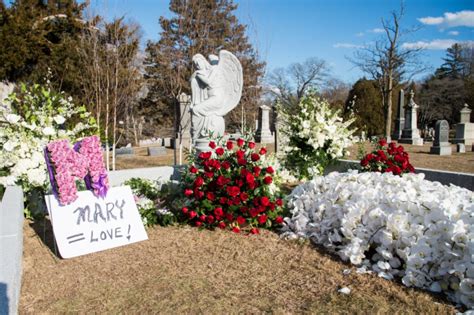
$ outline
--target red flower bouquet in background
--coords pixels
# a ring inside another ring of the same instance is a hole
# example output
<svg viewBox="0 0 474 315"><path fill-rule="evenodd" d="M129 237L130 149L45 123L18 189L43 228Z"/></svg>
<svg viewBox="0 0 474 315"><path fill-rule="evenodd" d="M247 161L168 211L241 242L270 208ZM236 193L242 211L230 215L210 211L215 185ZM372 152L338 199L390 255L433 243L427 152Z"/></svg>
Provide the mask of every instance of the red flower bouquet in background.
<svg viewBox="0 0 474 315"><path fill-rule="evenodd" d="M391 172L395 175L400 175L404 173L414 172L415 171L409 160L409 156L407 152L405 152L403 146L397 146L395 142L387 143L385 139L379 140L375 149L372 153L367 154L360 162L363 171L382 172Z"/></svg>
<svg viewBox="0 0 474 315"><path fill-rule="evenodd" d="M197 156L192 155L189 168L185 172L183 176L184 194L187 199L186 205L182 210L181 216L184 221L199 227L229 229L239 234L243 227L248 227L251 234L258 234L258 227L269 227L282 224L283 220L281 216L283 201L275 195L275 186L272 182L276 172L273 167L264 163L266 151L265 147L256 152L254 143L239 138L235 143L228 141L211 141L209 145L210 151L201 153Z"/></svg>

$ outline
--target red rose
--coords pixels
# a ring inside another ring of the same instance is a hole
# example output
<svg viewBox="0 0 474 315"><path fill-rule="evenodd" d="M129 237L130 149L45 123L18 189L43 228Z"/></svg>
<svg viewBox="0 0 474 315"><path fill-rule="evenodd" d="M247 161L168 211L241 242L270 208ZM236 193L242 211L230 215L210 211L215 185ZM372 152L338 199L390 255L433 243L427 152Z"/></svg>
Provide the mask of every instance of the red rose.
<svg viewBox="0 0 474 315"><path fill-rule="evenodd" d="M232 200L232 204L235 205L239 205L241 203L241 199L238 197L234 197Z"/></svg>
<svg viewBox="0 0 474 315"><path fill-rule="evenodd" d="M202 224L202 222L200 221L196 221L195 224L196 227L200 227Z"/></svg>
<svg viewBox="0 0 474 315"><path fill-rule="evenodd" d="M257 187L257 183L255 182L250 182L252 183L248 183L247 185L250 190L252 190L256 188Z"/></svg>
<svg viewBox="0 0 474 315"><path fill-rule="evenodd" d="M260 167L256 166L255 167L254 165L253 170L255 177L258 177L259 176L261 171Z"/></svg>
<svg viewBox="0 0 474 315"><path fill-rule="evenodd" d="M248 208L246 207L241 207L240 210L242 213L247 213L248 212Z"/></svg>
<svg viewBox="0 0 474 315"><path fill-rule="evenodd" d="M244 159L238 159L238 161L237 161L239 165L242 165L240 166L246 165L247 161Z"/></svg>
<svg viewBox="0 0 474 315"><path fill-rule="evenodd" d="M194 174L198 172L198 170L195 166L191 166L189 170L190 172Z"/></svg>
<svg viewBox="0 0 474 315"><path fill-rule="evenodd" d="M221 165L224 169L228 170L229 169L231 165L230 166L230 162L226 161L225 161L221 163Z"/></svg>
<svg viewBox="0 0 474 315"><path fill-rule="evenodd" d="M227 141L226 146L228 150L232 150L233 148L233 142L229 141Z"/></svg>
<svg viewBox="0 0 474 315"><path fill-rule="evenodd" d="M386 139L382 138L384 139L380 139L379 142L378 142L381 147L382 145L382 147L387 145L387 143Z"/></svg>
<svg viewBox="0 0 474 315"><path fill-rule="evenodd" d="M223 209L220 207L214 209L214 213L216 217L222 217L224 214Z"/></svg>
<svg viewBox="0 0 474 315"><path fill-rule="evenodd" d="M262 147L259 152L260 155L265 155L267 153L267 149L264 147Z"/></svg>
<svg viewBox="0 0 474 315"><path fill-rule="evenodd" d="M409 164L407 168L408 168L409 172L414 173L415 171L414 167L410 164Z"/></svg>
<svg viewBox="0 0 474 315"><path fill-rule="evenodd" d="M240 190L238 186L228 186L227 188L227 192L229 196L234 197L236 197L240 192Z"/></svg>
<svg viewBox="0 0 474 315"><path fill-rule="evenodd" d="M235 152L237 159L243 159L245 155L245 152L241 150L239 150Z"/></svg>
<svg viewBox="0 0 474 315"><path fill-rule="evenodd" d="M259 234L259 230L257 228L253 228L250 230L250 234Z"/></svg>
<svg viewBox="0 0 474 315"><path fill-rule="evenodd" d="M244 192L243 191L240 195L240 199L243 201L249 200L248 199L248 194Z"/></svg>
<svg viewBox="0 0 474 315"><path fill-rule="evenodd" d="M207 199L211 201L214 201L215 200L215 196L213 192L208 192L206 195Z"/></svg>
<svg viewBox="0 0 474 315"><path fill-rule="evenodd" d="M273 174L274 172L274 171L273 167L269 166L266 168L266 173Z"/></svg>
<svg viewBox="0 0 474 315"><path fill-rule="evenodd" d="M219 199L219 203L223 205L227 203L227 198L226 197L222 197Z"/></svg>
<svg viewBox="0 0 474 315"><path fill-rule="evenodd" d="M275 207L275 203L270 202L269 206L268 206L271 211L274 211Z"/></svg>
<svg viewBox="0 0 474 315"><path fill-rule="evenodd" d="M268 197L264 196L262 197L261 197L260 201L261 205L265 206L265 207L269 205L270 203L270 201Z"/></svg>
<svg viewBox="0 0 474 315"><path fill-rule="evenodd" d="M205 180L201 177L197 177L194 182L194 186L197 187L199 187L203 185L204 181Z"/></svg>
<svg viewBox="0 0 474 315"><path fill-rule="evenodd" d="M245 223L246 221L246 219L241 216L238 216L237 219L236 218L238 224L241 225Z"/></svg>
<svg viewBox="0 0 474 315"><path fill-rule="evenodd" d="M200 158L204 160L206 160L210 158L212 154L212 152L208 151L210 152L202 152L199 154L199 158Z"/></svg>
<svg viewBox="0 0 474 315"><path fill-rule="evenodd" d="M196 189L194 192L195 196L196 199L200 199L204 196L204 192L200 191Z"/></svg>
<svg viewBox="0 0 474 315"><path fill-rule="evenodd" d="M246 178L247 183L251 183L255 181L255 177L250 173L247 174L245 180Z"/></svg>
<svg viewBox="0 0 474 315"><path fill-rule="evenodd" d="M192 195L193 194L193 190L189 189L185 189L184 193L186 197L187 196L188 197Z"/></svg>
<svg viewBox="0 0 474 315"><path fill-rule="evenodd" d="M188 212L188 215L189 219L192 219L197 216L197 213L195 211L192 211Z"/></svg>
<svg viewBox="0 0 474 315"><path fill-rule="evenodd" d="M216 147L216 143L214 141L210 141L209 144L209 146L211 149L215 149Z"/></svg>
<svg viewBox="0 0 474 315"><path fill-rule="evenodd" d="M215 219L213 215L208 215L206 218L206 222L209 224L213 224L215 221Z"/></svg>
<svg viewBox="0 0 474 315"><path fill-rule="evenodd" d="M404 147L401 145L397 147L397 152L400 153L404 152Z"/></svg>
<svg viewBox="0 0 474 315"><path fill-rule="evenodd" d="M220 175L220 177L219 175L216 182L218 184L216 185L223 186L226 184L226 180L224 176Z"/></svg>
<svg viewBox="0 0 474 315"><path fill-rule="evenodd" d="M202 214L203 215L199 216L199 220L201 221L205 221L206 219L206 215Z"/></svg>
<svg viewBox="0 0 474 315"><path fill-rule="evenodd" d="M188 212L188 208L187 207L183 207L182 209L182 213L185 214L189 213Z"/></svg>
<svg viewBox="0 0 474 315"><path fill-rule="evenodd" d="M272 177L270 176L266 176L264 179L264 183L268 185L272 183Z"/></svg>
<svg viewBox="0 0 474 315"><path fill-rule="evenodd" d="M227 221L232 222L233 220L233 214L231 213L226 213L225 218L226 216Z"/></svg>
<svg viewBox="0 0 474 315"><path fill-rule="evenodd" d="M251 156L251 160L255 162L259 160L260 158L260 156L258 154L254 153L252 153Z"/></svg>
<svg viewBox="0 0 474 315"><path fill-rule="evenodd" d="M257 220L259 223L260 224L265 224L267 220L267 215L265 214L260 215L257 219Z"/></svg>
<svg viewBox="0 0 474 315"><path fill-rule="evenodd" d="M252 218L256 217L257 216L259 212L257 208L253 208L249 210L249 213Z"/></svg>
<svg viewBox="0 0 474 315"><path fill-rule="evenodd" d="M360 163L362 165L360 166L366 167L367 166L369 162L368 162L367 158L363 158Z"/></svg>
<svg viewBox="0 0 474 315"><path fill-rule="evenodd" d="M282 206L283 204L283 200L282 199L278 199L277 198L276 203L278 206Z"/></svg>
<svg viewBox="0 0 474 315"><path fill-rule="evenodd" d="M212 178L214 175L214 173L212 172L205 172L205 176L209 178Z"/></svg>
<svg viewBox="0 0 474 315"><path fill-rule="evenodd" d="M218 227L221 229L225 229L226 225L224 221L223 223L222 221L218 223Z"/></svg>
<svg viewBox="0 0 474 315"><path fill-rule="evenodd" d="M238 179L238 180L235 181L235 182L238 187L242 187L244 183L243 180Z"/></svg>
<svg viewBox="0 0 474 315"><path fill-rule="evenodd" d="M232 230L232 232L236 233L240 233L240 228L238 227L233 227Z"/></svg>
<svg viewBox="0 0 474 315"><path fill-rule="evenodd" d="M393 174L398 175L402 174L401 173L401 171L400 167L396 166L394 166L393 169Z"/></svg>
<svg viewBox="0 0 474 315"><path fill-rule="evenodd" d="M224 153L224 149L220 147L215 150L215 151L217 155L222 156Z"/></svg>
<svg viewBox="0 0 474 315"><path fill-rule="evenodd" d="M250 142L249 141L248 146L250 149L254 149L256 144L254 142Z"/></svg>
<svg viewBox="0 0 474 315"><path fill-rule="evenodd" d="M242 147L244 145L245 141L243 139L239 138L237 141L237 145L240 147Z"/></svg>
<svg viewBox="0 0 474 315"><path fill-rule="evenodd" d="M275 223L280 224L282 224L284 221L282 217L280 216L279 216L275 218Z"/></svg>
<svg viewBox="0 0 474 315"><path fill-rule="evenodd" d="M367 160L370 161L374 159L375 157L375 155L371 153L369 153L366 157Z"/></svg>

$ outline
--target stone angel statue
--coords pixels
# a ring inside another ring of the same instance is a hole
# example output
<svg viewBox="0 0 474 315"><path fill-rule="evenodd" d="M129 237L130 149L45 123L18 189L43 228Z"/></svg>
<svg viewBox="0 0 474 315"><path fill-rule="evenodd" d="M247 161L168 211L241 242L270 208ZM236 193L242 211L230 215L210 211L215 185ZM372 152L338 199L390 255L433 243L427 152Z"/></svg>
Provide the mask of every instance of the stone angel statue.
<svg viewBox="0 0 474 315"><path fill-rule="evenodd" d="M209 61L201 54L194 55L192 59L196 70L191 77L192 98L190 107L192 116L191 119L192 123L191 130L193 141L200 139L207 144L207 139L210 133L216 136L224 134L225 128L225 124L223 116L236 107L240 100L243 86L243 77L241 64L237 58L231 53L225 50L221 50L218 57L214 55L209 55Z"/></svg>

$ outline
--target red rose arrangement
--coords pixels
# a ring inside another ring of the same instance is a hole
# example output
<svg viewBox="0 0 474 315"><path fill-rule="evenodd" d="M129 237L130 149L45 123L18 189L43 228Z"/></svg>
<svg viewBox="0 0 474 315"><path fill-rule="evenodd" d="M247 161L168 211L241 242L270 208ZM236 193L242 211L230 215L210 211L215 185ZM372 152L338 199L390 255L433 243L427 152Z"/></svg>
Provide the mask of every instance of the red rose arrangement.
<svg viewBox="0 0 474 315"><path fill-rule="evenodd" d="M360 162L363 171L382 172L391 172L395 175L400 175L404 173L414 172L415 170L409 161L409 155L400 144L398 147L393 141L389 145L385 139L378 140L378 142L374 151L366 155Z"/></svg>
<svg viewBox="0 0 474 315"><path fill-rule="evenodd" d="M266 147L255 151L255 143L239 138L235 143L231 141L213 141L209 143L210 151L201 153L197 156L191 156L190 166L185 172L183 176L184 194L187 199L186 206L182 208L181 219L195 226L210 228L230 229L238 234L244 226L251 234L259 234L258 227L264 227L269 228L283 223L282 212L283 201L271 192L271 186L275 172L273 167L264 165L262 158L267 152Z"/></svg>

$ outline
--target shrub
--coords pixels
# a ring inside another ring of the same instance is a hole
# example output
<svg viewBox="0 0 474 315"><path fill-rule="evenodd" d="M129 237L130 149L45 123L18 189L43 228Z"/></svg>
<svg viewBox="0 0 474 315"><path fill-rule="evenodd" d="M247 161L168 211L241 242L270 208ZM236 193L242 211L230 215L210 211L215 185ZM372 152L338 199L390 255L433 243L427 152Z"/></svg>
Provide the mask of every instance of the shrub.
<svg viewBox="0 0 474 315"><path fill-rule="evenodd" d="M179 195L178 185L172 182L165 183L139 178L132 178L123 183L125 185L129 185L131 188L134 195L138 210L141 216L143 224L146 226L158 225L165 226L177 223L176 211L177 207L176 202L179 202Z"/></svg>
<svg viewBox="0 0 474 315"><path fill-rule="evenodd" d="M289 197L288 206L292 214L291 218L285 218L287 236L297 236L308 238L336 253L344 260L373 269L379 276L389 279L400 277L406 286L424 288L434 292L444 292L448 297L469 307L474 307L474 265L472 260L474 256L474 193L466 189L455 186L444 186L439 183L425 180L423 174L406 174L399 176L387 173L359 173L353 171L346 173L332 173L324 177L318 177L297 187Z"/></svg>
<svg viewBox="0 0 474 315"><path fill-rule="evenodd" d="M278 189L274 182L275 178L275 170L272 166L265 163L266 148L262 148L257 151L255 143L240 138L235 142L218 139L209 143L210 151L190 156L190 166L184 173L182 178L184 195L187 199L180 215L181 219L190 224L200 227L230 229L238 234L244 226L252 233L259 233L258 227L264 227L269 228L282 223L281 211L283 203L279 196Z"/></svg>
<svg viewBox="0 0 474 315"><path fill-rule="evenodd" d="M382 172L391 173L398 175L415 171L409 160L409 155L404 149L402 145L397 146L396 143L392 142L388 145L385 139L382 139L377 142L374 151L366 155L361 159L360 164L362 168L362 171L375 172Z"/></svg>
<svg viewBox="0 0 474 315"><path fill-rule="evenodd" d="M282 164L291 174L300 179L310 178L316 175L320 175L329 164L336 159L342 157L347 153L346 148L352 144L352 135L354 131L349 129L349 126L354 120L343 122L338 111L332 111L327 101L317 97L314 92L311 92L301 99L298 105L298 110L296 115L292 112L287 111L284 107L278 105L278 111L283 122L282 127L283 139L285 143L281 144L284 148L285 153L282 159Z"/></svg>

